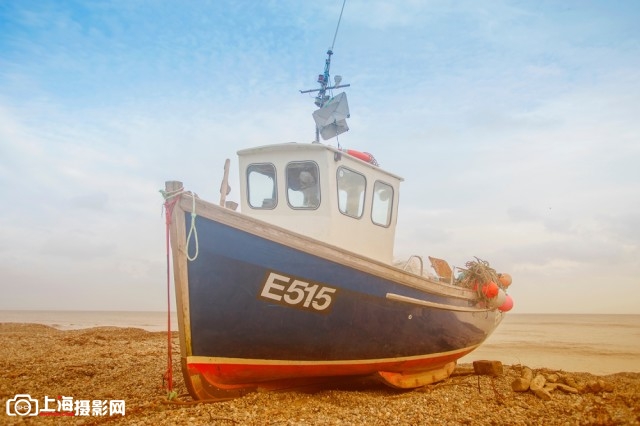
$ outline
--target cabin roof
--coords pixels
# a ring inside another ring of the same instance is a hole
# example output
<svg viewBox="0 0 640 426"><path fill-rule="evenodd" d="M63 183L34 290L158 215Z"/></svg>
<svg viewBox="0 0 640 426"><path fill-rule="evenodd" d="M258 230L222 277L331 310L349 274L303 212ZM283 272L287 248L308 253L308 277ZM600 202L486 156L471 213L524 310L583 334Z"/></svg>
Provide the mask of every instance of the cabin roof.
<svg viewBox="0 0 640 426"><path fill-rule="evenodd" d="M319 143L304 143L290 142L288 143L274 144L255 147L244 149L237 151L237 155L240 156L284 152L293 152L297 151L301 152L308 151L328 151L342 155L350 155L345 152L337 148L327 145ZM352 156L348 156L372 169L376 170L392 177L400 181L404 181L403 178L382 168L358 159Z"/></svg>

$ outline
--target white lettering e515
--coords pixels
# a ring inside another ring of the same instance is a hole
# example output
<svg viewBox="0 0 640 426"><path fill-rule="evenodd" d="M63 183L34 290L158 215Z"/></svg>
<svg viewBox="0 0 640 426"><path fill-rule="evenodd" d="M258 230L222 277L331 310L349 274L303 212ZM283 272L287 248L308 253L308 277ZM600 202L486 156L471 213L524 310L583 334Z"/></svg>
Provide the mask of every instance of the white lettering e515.
<svg viewBox="0 0 640 426"><path fill-rule="evenodd" d="M290 279L288 277L271 272L268 277L261 293L261 296L267 298L277 301L282 301L282 294L274 293L274 291L281 292L285 289L285 285L280 284L276 283L276 280L279 280L285 284L288 284Z"/></svg>

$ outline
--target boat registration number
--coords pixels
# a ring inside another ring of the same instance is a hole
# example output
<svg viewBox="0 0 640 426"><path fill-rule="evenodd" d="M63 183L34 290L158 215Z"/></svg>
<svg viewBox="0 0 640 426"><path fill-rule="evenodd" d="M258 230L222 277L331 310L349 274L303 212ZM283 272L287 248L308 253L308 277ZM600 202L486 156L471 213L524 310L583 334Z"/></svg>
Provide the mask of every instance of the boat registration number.
<svg viewBox="0 0 640 426"><path fill-rule="evenodd" d="M337 289L322 284L303 281L274 272L270 272L263 284L259 297L271 301L275 301L290 306L307 310L320 312L325 311L331 306Z"/></svg>

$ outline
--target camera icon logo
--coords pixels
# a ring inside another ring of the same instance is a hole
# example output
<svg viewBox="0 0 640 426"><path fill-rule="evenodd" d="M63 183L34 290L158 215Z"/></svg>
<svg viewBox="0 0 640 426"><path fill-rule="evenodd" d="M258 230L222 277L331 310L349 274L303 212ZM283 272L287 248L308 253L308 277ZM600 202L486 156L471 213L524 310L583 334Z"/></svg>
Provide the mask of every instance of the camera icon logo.
<svg viewBox="0 0 640 426"><path fill-rule="evenodd" d="M9 399L6 403L6 411L7 415L12 416L34 416L38 415L38 400L33 398L28 394L18 394L13 397L15 398Z"/></svg>

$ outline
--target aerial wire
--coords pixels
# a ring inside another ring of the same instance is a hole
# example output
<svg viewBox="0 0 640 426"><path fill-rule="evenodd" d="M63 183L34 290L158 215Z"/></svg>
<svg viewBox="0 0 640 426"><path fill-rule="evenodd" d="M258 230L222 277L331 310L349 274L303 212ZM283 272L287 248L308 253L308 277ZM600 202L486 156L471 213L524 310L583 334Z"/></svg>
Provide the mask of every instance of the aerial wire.
<svg viewBox="0 0 640 426"><path fill-rule="evenodd" d="M333 51L335 44L336 39L344 9L347 0L343 0L343 3L340 14L336 29L333 40L331 48L331 51ZM340 148L340 144L339 139L337 134L336 136L336 140L338 148L339 150ZM331 93L333 93L333 90L331 90Z"/></svg>
<svg viewBox="0 0 640 426"><path fill-rule="evenodd" d="M334 36L331 48L332 51L334 47L337 35L341 20L344 9L345 3L346 5L346 0L343 0L343 3L339 18L338 22Z"/></svg>

